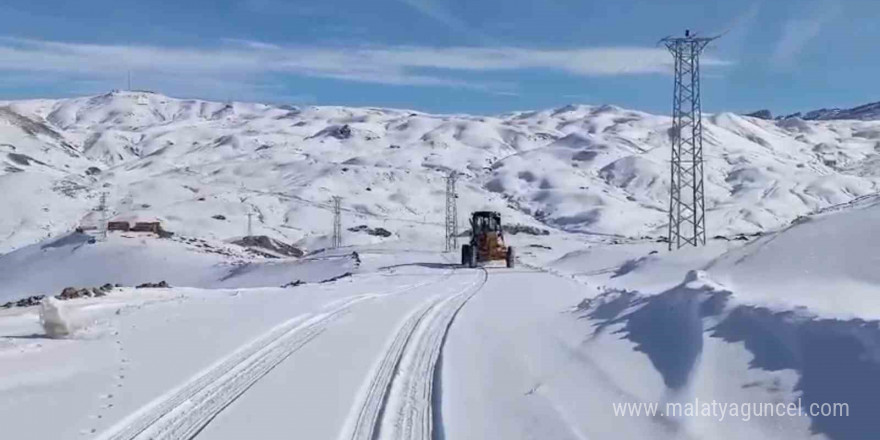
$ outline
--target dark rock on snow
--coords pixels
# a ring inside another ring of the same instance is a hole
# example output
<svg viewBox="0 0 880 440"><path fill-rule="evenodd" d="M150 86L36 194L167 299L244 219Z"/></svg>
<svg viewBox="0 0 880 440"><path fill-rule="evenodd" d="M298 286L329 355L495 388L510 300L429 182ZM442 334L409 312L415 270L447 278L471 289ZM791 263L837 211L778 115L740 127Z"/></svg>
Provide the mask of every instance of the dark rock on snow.
<svg viewBox="0 0 880 440"><path fill-rule="evenodd" d="M749 113L744 116L746 116L753 117L766 120L772 120L773 116L770 110L764 109Z"/></svg>
<svg viewBox="0 0 880 440"><path fill-rule="evenodd" d="M136 286L137 289L144 288L167 288L172 287L164 280L157 283L146 283Z"/></svg>
<svg viewBox="0 0 880 440"><path fill-rule="evenodd" d="M287 256L300 258L305 254L301 249L267 236L247 236L232 242L235 244L243 247L264 249L276 254Z"/></svg>
<svg viewBox="0 0 880 440"><path fill-rule="evenodd" d="M348 231L353 232L364 232L372 236L385 237L385 238L389 237L393 234L389 231L381 227L371 228L366 225L359 225L355 227L349 228L348 227Z"/></svg>

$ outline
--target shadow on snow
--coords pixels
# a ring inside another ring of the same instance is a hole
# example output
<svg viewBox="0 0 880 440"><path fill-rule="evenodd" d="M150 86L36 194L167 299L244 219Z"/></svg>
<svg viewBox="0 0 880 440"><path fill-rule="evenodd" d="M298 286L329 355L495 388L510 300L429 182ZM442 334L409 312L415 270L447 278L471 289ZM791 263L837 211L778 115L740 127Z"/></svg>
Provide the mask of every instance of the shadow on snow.
<svg viewBox="0 0 880 440"><path fill-rule="evenodd" d="M760 307L728 304L731 293L700 283L694 272L681 285L655 296L644 296L636 292L615 290L581 303L578 310L582 317L597 321L594 337L614 325L623 325L616 333L636 344L635 350L645 353L670 389L679 389L686 386L702 350L705 336L722 339L726 342L742 342L754 357L748 366L769 371L792 369L800 375L794 391L800 391L804 411L809 411L811 404L846 403L849 407L849 417L812 417L810 430L837 439L880 438L880 419L875 413L880 401L880 321L820 319L791 311L779 312ZM721 320L712 328L704 329L704 320L709 316Z"/></svg>

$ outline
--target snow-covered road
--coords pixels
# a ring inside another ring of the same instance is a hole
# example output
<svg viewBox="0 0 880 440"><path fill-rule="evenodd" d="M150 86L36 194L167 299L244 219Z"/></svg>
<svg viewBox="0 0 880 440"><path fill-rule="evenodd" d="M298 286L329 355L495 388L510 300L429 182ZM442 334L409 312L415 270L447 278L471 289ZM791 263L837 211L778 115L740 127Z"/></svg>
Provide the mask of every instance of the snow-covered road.
<svg viewBox="0 0 880 440"><path fill-rule="evenodd" d="M456 313L470 297L478 292L485 281L485 270L464 270L437 265L430 268L417 267L425 281L401 287L392 294L379 294L351 309L345 317L326 327L320 337L280 365L214 420L202 433L203 438L231 439L252 436L258 438L281 438L287 435L295 437L360 439L367 438L431 438L434 367L447 331Z"/></svg>

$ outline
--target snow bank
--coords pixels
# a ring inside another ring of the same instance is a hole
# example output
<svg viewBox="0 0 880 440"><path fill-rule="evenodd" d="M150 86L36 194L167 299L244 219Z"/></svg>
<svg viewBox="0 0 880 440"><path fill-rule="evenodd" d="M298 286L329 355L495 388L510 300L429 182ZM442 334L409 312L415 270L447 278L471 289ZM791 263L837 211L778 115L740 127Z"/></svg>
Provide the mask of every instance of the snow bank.
<svg viewBox="0 0 880 440"><path fill-rule="evenodd" d="M706 246L699 248L688 247L669 253L667 244L660 242L639 242L610 245L604 244L596 244L586 249L572 251L547 264L551 269L605 288L636 290L645 294L659 293L678 285L691 270L704 266L706 262L742 244L738 241L716 240L709 240Z"/></svg>
<svg viewBox="0 0 880 440"><path fill-rule="evenodd" d="M551 269L574 277L601 288L636 290L643 294L657 294L675 286L692 270L704 270L707 276L734 293L737 302L782 310L805 308L812 314L826 317L880 319L880 304L876 294L880 288L880 273L876 269L880 264L880 236L875 232L880 221L880 196L866 196L844 204L827 208L814 215L801 218L786 228L759 236L736 236L725 239L710 239L705 247L697 248L686 247L669 253L665 243L641 241L609 245L597 243L586 248L572 251L545 265Z"/></svg>
<svg viewBox="0 0 880 440"><path fill-rule="evenodd" d="M754 419L745 426L736 426L737 421L701 423L691 419L675 420L686 433L713 438L741 438L746 431L772 438L799 438L821 433L836 439L875 438L880 432L880 424L872 410L880 404L880 386L874 378L880 373L880 333L876 321L829 319L817 317L805 311L782 311L740 303L738 291L727 290L701 271L693 271L678 285L657 295L648 296L632 291L613 290L583 302L576 313L594 323L591 344L600 344L607 339L621 337L635 344L634 349L647 357L667 388L667 401L690 402L696 398L704 402L800 402L805 412L812 404L843 403L848 405L848 417L778 417Z"/></svg>
<svg viewBox="0 0 880 440"><path fill-rule="evenodd" d="M770 306L780 310L806 306L811 312L824 316L880 318L880 303L876 294L880 288L880 235L876 232L880 221L880 198L873 197L845 210L805 218L780 232L774 233L727 253L708 264L706 268L710 275L736 293L738 301Z"/></svg>

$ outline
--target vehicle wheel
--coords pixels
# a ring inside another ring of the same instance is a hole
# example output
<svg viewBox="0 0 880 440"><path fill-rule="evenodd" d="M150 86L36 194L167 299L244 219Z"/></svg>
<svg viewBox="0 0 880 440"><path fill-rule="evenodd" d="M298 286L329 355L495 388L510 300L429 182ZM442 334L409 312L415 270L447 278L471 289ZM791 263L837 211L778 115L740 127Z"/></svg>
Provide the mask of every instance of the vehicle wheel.
<svg viewBox="0 0 880 440"><path fill-rule="evenodd" d="M473 268L477 267L477 256L478 252L475 248L471 247L469 254L468 267Z"/></svg>
<svg viewBox="0 0 880 440"><path fill-rule="evenodd" d="M514 248L512 247L508 247L507 250L506 260L506 264L508 268L513 268L515 265L515 257Z"/></svg>
<svg viewBox="0 0 880 440"><path fill-rule="evenodd" d="M470 245L466 244L461 246L461 265L464 266L469 264L470 259L471 249Z"/></svg>

